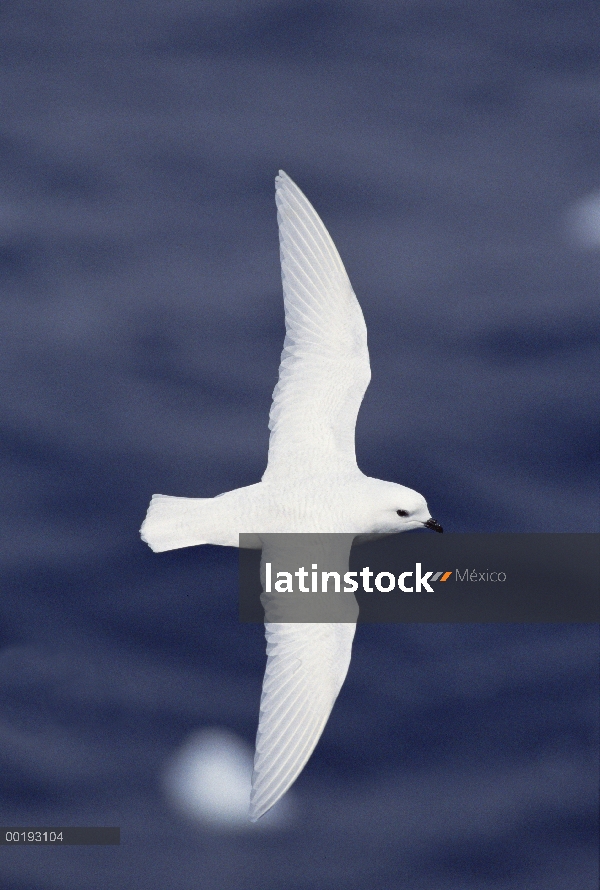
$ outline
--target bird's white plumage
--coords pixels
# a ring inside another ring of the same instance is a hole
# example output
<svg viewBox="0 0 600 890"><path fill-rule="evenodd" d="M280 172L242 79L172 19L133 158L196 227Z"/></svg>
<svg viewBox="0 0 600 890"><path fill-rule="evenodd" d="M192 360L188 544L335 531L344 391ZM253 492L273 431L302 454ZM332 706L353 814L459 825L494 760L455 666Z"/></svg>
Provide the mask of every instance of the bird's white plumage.
<svg viewBox="0 0 600 890"><path fill-rule="evenodd" d="M178 498L154 495L140 534L155 552L206 543L238 547L240 532L251 532L252 547L262 546L264 563L267 550L273 564L286 559L285 546L273 539L290 532L335 537L334 552L327 554L342 574L346 571L353 535L387 534L421 527L431 518L424 497L402 486L364 476L356 465L354 438L357 414L371 376L364 318L334 243L311 204L287 175L280 170L276 184L286 328L286 336L269 419L270 435L268 463L262 482L210 498ZM324 598L317 603L318 623L283 623L276 602L266 608L267 664L262 693L249 817L256 821L285 793L304 767L323 730L348 670L358 608L354 599ZM303 564L317 563L325 545L309 540ZM327 609L343 607L331 621Z"/></svg>
<svg viewBox="0 0 600 890"><path fill-rule="evenodd" d="M280 171L276 181L276 189L286 330L277 386L274 391L269 423L271 432L266 480L292 472L303 475L356 467L354 437L357 414L370 378L370 368L364 317L336 248L320 218L301 191L284 172Z"/></svg>
<svg viewBox="0 0 600 890"><path fill-rule="evenodd" d="M276 179L276 189L286 334L269 420L270 435L268 465L263 479L269 482L284 477L356 470L355 427L359 408L371 377L365 320L339 254L321 219L301 191L282 170ZM323 731L347 672L350 661L355 624L279 624L271 622L266 625L268 660L262 692L250 812L253 821L269 809L294 782L309 758Z"/></svg>
<svg viewBox="0 0 600 890"><path fill-rule="evenodd" d="M250 818L254 821L270 808L288 789L304 767L320 737L345 678L350 661L355 624L332 624L310 623L270 624L266 628L268 662L263 683L250 806Z"/></svg>
<svg viewBox="0 0 600 890"><path fill-rule="evenodd" d="M262 535L261 577L263 584L262 602L266 610L267 664L262 692L249 817L254 821L270 808L290 786L304 767L321 735L345 678L349 666L358 608L354 594L332 592L330 596L309 593L287 602L287 594L265 593L265 565L268 561L274 578L280 570L292 571L298 566L316 563L343 574L347 571L352 540L352 535ZM294 623L276 622L278 610L289 621L295 619ZM311 623L302 622L302 618L311 615Z"/></svg>

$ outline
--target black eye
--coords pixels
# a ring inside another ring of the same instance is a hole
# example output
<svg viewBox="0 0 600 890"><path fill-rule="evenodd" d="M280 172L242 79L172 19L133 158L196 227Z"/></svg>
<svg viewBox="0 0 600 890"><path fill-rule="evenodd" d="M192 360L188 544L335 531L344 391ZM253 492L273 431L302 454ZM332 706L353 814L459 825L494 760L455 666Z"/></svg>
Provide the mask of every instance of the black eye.
<svg viewBox="0 0 600 890"><path fill-rule="evenodd" d="M400 509L401 510L397 510L397 515L401 517L406 517L409 515L408 511Z"/></svg>

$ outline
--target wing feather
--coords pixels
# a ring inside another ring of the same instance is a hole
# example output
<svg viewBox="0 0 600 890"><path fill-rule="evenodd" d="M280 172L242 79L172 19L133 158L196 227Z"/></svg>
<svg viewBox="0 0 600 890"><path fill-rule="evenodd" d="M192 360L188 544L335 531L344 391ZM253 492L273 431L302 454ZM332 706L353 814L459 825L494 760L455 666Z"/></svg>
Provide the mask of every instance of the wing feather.
<svg viewBox="0 0 600 890"><path fill-rule="evenodd" d="M268 661L263 685L250 806L250 819L255 822L287 791L302 770L317 744L347 673L355 628L354 624L270 624L266 626Z"/></svg>
<svg viewBox="0 0 600 890"><path fill-rule="evenodd" d="M356 467L354 436L357 414L370 378L370 369L365 321L339 254L328 232L314 209L300 190L281 170L276 180L276 190L286 327L286 334L279 372L279 379L274 391L269 423L271 432L268 464L264 479L292 473L302 476Z"/></svg>

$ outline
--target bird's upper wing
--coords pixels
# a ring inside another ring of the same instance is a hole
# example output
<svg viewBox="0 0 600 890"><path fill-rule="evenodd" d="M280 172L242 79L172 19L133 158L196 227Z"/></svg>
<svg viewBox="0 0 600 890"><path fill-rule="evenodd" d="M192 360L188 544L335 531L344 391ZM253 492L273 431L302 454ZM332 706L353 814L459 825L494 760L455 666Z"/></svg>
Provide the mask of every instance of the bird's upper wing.
<svg viewBox="0 0 600 890"><path fill-rule="evenodd" d="M305 475L356 467L354 437L357 414L370 378L370 369L366 328L362 312L334 243L316 212L301 191L284 172L280 171L276 179L276 188L286 329L286 335L269 420L270 435L268 464L264 479L291 473Z"/></svg>
<svg viewBox="0 0 600 890"><path fill-rule="evenodd" d="M349 666L358 608L354 595L332 592L313 597L309 594L274 594L270 597L261 597L266 610L267 663L262 692L250 805L250 818L256 822L288 789L302 771L321 735L345 678ZM278 576L278 570L294 571L295 566L317 564L322 569L338 571L341 579L348 568L348 558L352 541L352 535L264 535L261 569L264 587L266 561L271 562L273 582ZM328 623L314 623L315 617L329 612L332 620ZM289 623L278 623L268 620L273 613ZM311 623L295 623L294 615Z"/></svg>

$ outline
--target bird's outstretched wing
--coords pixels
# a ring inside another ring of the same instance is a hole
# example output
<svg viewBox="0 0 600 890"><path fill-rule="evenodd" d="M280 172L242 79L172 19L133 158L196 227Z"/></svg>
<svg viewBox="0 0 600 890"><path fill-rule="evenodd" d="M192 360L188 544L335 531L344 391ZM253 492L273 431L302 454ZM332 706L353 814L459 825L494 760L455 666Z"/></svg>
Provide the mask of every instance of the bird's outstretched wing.
<svg viewBox="0 0 600 890"><path fill-rule="evenodd" d="M301 772L318 742L345 678L350 661L355 624L292 623L288 624L265 624L268 660L263 684L250 803L250 820L255 821L274 805L289 788Z"/></svg>
<svg viewBox="0 0 600 890"><path fill-rule="evenodd" d="M301 191L284 172L280 171L276 179L276 189L286 329L286 335L269 420L270 435L268 465L263 479L293 474L304 476L356 467L354 439L357 414L370 378L370 369L366 328L362 312L334 243L316 212Z"/></svg>
<svg viewBox="0 0 600 890"><path fill-rule="evenodd" d="M250 805L250 819L255 821L276 803L298 777L318 742L348 671L358 606L353 594L344 594L342 581L338 595L334 591L323 593L321 585L317 595L276 594L261 597L266 611L267 663L262 692ZM272 582L278 577L278 570L294 571L295 566L318 564L317 580L321 580L322 569L338 571L341 580L347 568L352 535L264 535L261 571L264 590L266 561L270 562ZM286 623L272 622L273 614ZM329 622L319 620L329 613Z"/></svg>

